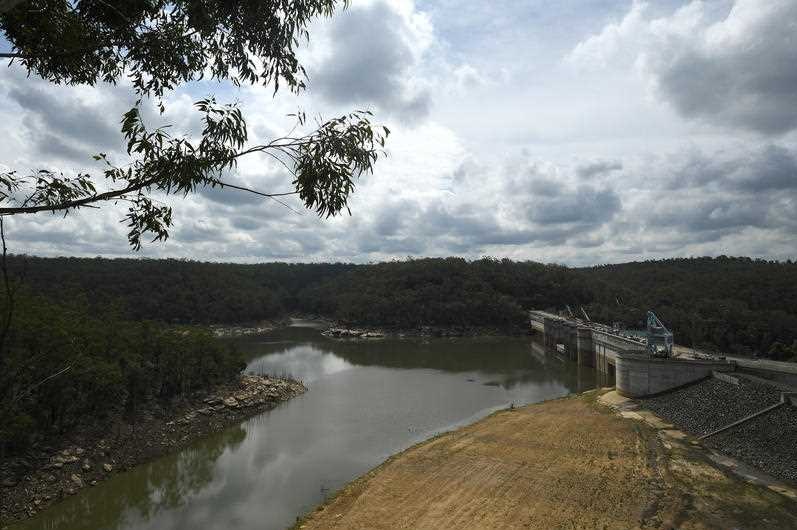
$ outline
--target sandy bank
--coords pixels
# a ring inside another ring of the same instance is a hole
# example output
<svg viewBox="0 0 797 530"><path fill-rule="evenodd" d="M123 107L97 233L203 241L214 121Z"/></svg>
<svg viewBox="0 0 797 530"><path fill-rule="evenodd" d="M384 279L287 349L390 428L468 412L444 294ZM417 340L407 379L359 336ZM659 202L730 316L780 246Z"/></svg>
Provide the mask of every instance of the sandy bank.
<svg viewBox="0 0 797 530"><path fill-rule="evenodd" d="M395 456L351 484L295 526L302 529L487 528L797 528L797 502L770 489L744 481L709 460L703 449L677 440L637 418L625 417L598 402L594 393L499 412L474 424L421 443Z"/></svg>

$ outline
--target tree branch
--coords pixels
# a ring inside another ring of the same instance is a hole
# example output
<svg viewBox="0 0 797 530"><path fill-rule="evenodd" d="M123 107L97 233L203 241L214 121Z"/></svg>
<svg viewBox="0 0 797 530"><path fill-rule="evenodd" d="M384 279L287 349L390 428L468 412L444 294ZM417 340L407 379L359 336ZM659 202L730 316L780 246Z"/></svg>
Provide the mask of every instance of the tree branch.
<svg viewBox="0 0 797 530"><path fill-rule="evenodd" d="M69 365L64 368L42 379L30 387L24 390L13 397L11 401L11 405L13 405L23 397L29 394L34 390L48 381L65 373L69 371L72 367L72 365Z"/></svg>
<svg viewBox="0 0 797 530"><path fill-rule="evenodd" d="M157 176L147 180L128 186L124 188L90 196L83 198L58 204L22 207L14 207L0 208L0 217L10 215L35 213L45 211L52 211L52 212L87 206L91 203L119 198L125 195L145 188L154 185L158 180Z"/></svg>
<svg viewBox="0 0 797 530"><path fill-rule="evenodd" d="M5 13L13 9L18 5L24 2L26 2L29 0L0 0L0 14Z"/></svg>
<svg viewBox="0 0 797 530"><path fill-rule="evenodd" d="M299 193L298 191L275 193L266 193L262 192L249 188L235 185L227 183L217 179L208 179L209 182L213 182L217 183L220 187L227 187L254 194L260 196L268 198L272 198L286 196L295 195Z"/></svg>
<svg viewBox="0 0 797 530"><path fill-rule="evenodd" d="M6 292L7 306L5 318L3 324L2 330L0 330L0 367L2 367L3 361L5 341L10 327L13 316L14 304L14 294L11 288L8 272L7 263L7 249L4 228L4 220L0 216L0 239L2 243L2 257L0 263L0 268L2 271L3 280Z"/></svg>

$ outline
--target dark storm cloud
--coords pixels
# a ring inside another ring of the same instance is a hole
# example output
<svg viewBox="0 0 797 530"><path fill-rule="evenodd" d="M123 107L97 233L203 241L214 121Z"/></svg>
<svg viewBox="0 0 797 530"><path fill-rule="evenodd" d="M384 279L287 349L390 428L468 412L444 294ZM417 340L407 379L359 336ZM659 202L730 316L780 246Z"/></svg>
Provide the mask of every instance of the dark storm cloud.
<svg viewBox="0 0 797 530"><path fill-rule="evenodd" d="M228 188L214 187L207 186L199 188L198 193L211 201L228 206L252 205L264 202L265 198L249 192Z"/></svg>
<svg viewBox="0 0 797 530"><path fill-rule="evenodd" d="M419 238L410 236L392 237L382 237L371 234L371 235L364 234L359 239L357 247L359 252L367 254L375 253L399 256L408 255L421 255L427 252L426 242Z"/></svg>
<svg viewBox="0 0 797 530"><path fill-rule="evenodd" d="M373 222L373 230L377 235L386 237L395 235L404 227L408 215L411 215L413 210L417 207L417 203L409 200L391 201L384 204L379 208Z"/></svg>
<svg viewBox="0 0 797 530"><path fill-rule="evenodd" d="M622 201L619 194L608 185L600 186L585 184L572 185L566 175L560 174L554 169L546 169L532 164L521 176L507 180L506 189L507 194L513 197L523 212L523 216L536 227L535 234L543 240L559 243L572 235L592 231L611 221L622 209ZM607 171L611 172L615 166L623 166L618 162L601 162L599 168L597 163L591 164L588 173L595 174ZM581 177L584 166L580 166L574 171Z"/></svg>
<svg viewBox="0 0 797 530"><path fill-rule="evenodd" d="M255 230L261 226L263 226L257 220L251 217L234 217L231 219L231 223L234 228L242 230L247 231Z"/></svg>
<svg viewBox="0 0 797 530"><path fill-rule="evenodd" d="M734 230L744 227L767 227L769 205L746 200L748 197L729 196L724 198L702 199L691 201L674 201L667 204L666 209L654 212L647 221L653 226L666 227L678 227L693 233L697 232Z"/></svg>
<svg viewBox="0 0 797 530"><path fill-rule="evenodd" d="M503 226L499 221L489 206L477 204L467 204L450 208L440 203L432 205L423 211L418 220L418 229L428 237L443 237L458 241L470 247L478 247L490 245L518 245L527 243L534 240L534 234L527 230Z"/></svg>
<svg viewBox="0 0 797 530"><path fill-rule="evenodd" d="M621 162L616 160L600 160L581 165L576 169L577 175L583 179L588 179L592 177L603 175L616 171L622 170L623 166Z"/></svg>
<svg viewBox="0 0 797 530"><path fill-rule="evenodd" d="M21 107L24 114L23 122L38 155L82 162L90 162L93 154L102 151L112 151L121 147L121 136L117 119L109 119L109 109L96 107L75 98L71 92L53 87L35 78L26 78L13 71L4 79L7 97Z"/></svg>
<svg viewBox="0 0 797 530"><path fill-rule="evenodd" d="M553 196L534 198L529 206L528 217L532 222L543 225L569 223L576 223L588 226L600 225L612 219L617 212L622 208L621 200L617 193L610 189L600 190L585 186L581 186L573 190L559 188L559 194Z"/></svg>
<svg viewBox="0 0 797 530"><path fill-rule="evenodd" d="M377 105L380 109L411 120L425 116L429 111L431 97L428 91L414 92L406 81L417 61L405 30L406 21L383 1L366 7L353 8L336 21L332 31L330 58L316 71L310 73L310 89L333 103L359 105Z"/></svg>
<svg viewBox="0 0 797 530"><path fill-rule="evenodd" d="M661 160L662 167L653 166L645 169L645 178L649 186L641 192L644 199L628 216L629 224L617 226L614 234L624 238L637 224L640 234L644 234L648 248L660 252L679 251L688 245L714 244L726 237L738 237L747 231L755 230L760 238L789 238L795 227L794 218L797 211L797 157L793 151L781 146L770 145L758 148L726 150L710 154L692 151L680 157L672 156ZM655 176L663 172L668 175L660 180Z"/></svg>
<svg viewBox="0 0 797 530"><path fill-rule="evenodd" d="M753 159L741 170L736 172L733 176L733 184L739 189L750 191L781 190L797 190L797 157L795 153L779 146L770 145L754 155Z"/></svg>
<svg viewBox="0 0 797 530"><path fill-rule="evenodd" d="M182 219L182 222L176 224L175 228L172 229L172 233L175 240L187 243L197 243L218 240L221 234L225 232L224 228L218 223L201 219Z"/></svg>
<svg viewBox="0 0 797 530"><path fill-rule="evenodd" d="M753 193L760 193L771 190L797 190L797 153L782 146L770 144L760 148L747 150L721 151L711 154L695 151L682 156L668 158L673 167L668 170L669 175L661 182L667 189L674 190L689 188L699 188L710 185L716 187L720 191L743 191Z"/></svg>
<svg viewBox="0 0 797 530"><path fill-rule="evenodd" d="M797 128L797 48L794 35L797 22L797 3L793 0L772 0L759 4L757 0L737 0L727 19L713 28L717 33L709 37L700 32L680 35L655 49L651 54L652 72L662 93L682 116L703 119L712 123L748 129L767 134L781 134Z"/></svg>

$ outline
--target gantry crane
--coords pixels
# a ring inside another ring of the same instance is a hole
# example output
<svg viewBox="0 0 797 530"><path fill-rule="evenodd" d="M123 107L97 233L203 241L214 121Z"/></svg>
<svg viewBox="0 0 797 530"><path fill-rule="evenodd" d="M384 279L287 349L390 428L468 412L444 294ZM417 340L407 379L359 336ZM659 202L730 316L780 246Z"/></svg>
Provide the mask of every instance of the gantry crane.
<svg viewBox="0 0 797 530"><path fill-rule="evenodd" d="M658 318L653 311L647 311L647 318L646 332L647 342L647 349L650 355L656 357L672 357L673 335L663 324Z"/></svg>

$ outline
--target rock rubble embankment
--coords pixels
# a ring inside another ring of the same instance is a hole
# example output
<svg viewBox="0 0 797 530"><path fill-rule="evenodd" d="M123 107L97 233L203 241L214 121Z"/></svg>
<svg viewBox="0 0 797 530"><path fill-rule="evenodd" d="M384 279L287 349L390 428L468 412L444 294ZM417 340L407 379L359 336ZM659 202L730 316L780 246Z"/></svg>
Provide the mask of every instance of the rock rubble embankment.
<svg viewBox="0 0 797 530"><path fill-rule="evenodd" d="M707 434L759 411L780 401L780 389L770 385L741 378L738 385L712 378L701 382L657 397L639 400L643 407L652 411L690 433L700 436Z"/></svg>
<svg viewBox="0 0 797 530"><path fill-rule="evenodd" d="M738 377L739 385L713 378L673 392L652 398L639 400L640 404L683 430L699 436L709 434L781 402L781 392L792 389L779 384L748 377L741 373ZM705 445L719 452L738 459L775 477L797 484L797 409L786 402L781 406L729 429L703 439Z"/></svg>
<svg viewBox="0 0 797 530"><path fill-rule="evenodd" d="M706 445L718 451L731 456L760 469L775 477L797 484L797 408L785 405L770 412L757 417L736 427L729 429L704 440Z"/></svg>

